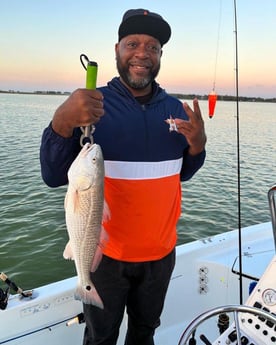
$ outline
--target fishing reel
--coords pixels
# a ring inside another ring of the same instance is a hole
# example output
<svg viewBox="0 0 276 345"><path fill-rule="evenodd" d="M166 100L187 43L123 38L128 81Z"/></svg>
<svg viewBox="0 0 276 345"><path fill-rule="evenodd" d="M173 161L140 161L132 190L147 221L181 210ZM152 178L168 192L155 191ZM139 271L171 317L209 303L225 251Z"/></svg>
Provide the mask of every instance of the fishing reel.
<svg viewBox="0 0 276 345"><path fill-rule="evenodd" d="M1 287L0 290L0 308L1 310L5 310L7 306L10 292L10 288L8 286L4 291Z"/></svg>
<svg viewBox="0 0 276 345"><path fill-rule="evenodd" d="M27 298L25 297L31 298L33 294L33 291L31 290L24 291L19 287L12 281L10 280L6 274L2 272L1 274L0 272L0 280L1 280L9 286L4 290L0 288L0 309L4 310L7 306L10 290L11 289L17 293L18 295L19 293L20 298Z"/></svg>

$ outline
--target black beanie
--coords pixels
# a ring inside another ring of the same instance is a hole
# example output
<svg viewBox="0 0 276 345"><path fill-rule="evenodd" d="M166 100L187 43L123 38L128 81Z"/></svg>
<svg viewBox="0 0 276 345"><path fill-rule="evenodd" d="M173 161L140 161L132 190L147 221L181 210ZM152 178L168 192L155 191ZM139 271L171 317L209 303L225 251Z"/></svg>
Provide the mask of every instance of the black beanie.
<svg viewBox="0 0 276 345"><path fill-rule="evenodd" d="M124 15L118 31L119 41L124 37L128 35L135 34L146 34L151 36L155 38L160 42L161 46L168 42L171 35L171 29L168 23L158 14L149 11L144 9L132 9L127 11Z"/></svg>

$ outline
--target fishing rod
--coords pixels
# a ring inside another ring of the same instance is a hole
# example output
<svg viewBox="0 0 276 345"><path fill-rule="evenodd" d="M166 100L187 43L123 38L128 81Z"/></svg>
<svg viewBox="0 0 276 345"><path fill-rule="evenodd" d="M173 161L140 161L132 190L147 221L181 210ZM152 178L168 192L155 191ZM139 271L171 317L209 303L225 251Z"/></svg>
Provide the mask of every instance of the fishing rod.
<svg viewBox="0 0 276 345"><path fill-rule="evenodd" d="M233 0L234 6L234 26L235 48L235 82L236 104L236 124L237 146L237 180L238 202L238 231L239 253L239 286L240 304L243 304L243 285L242 278L243 280L242 271L242 238L241 215L241 185L240 162L240 132L239 109L239 81L238 58L238 36L237 15L237 11L236 0Z"/></svg>
<svg viewBox="0 0 276 345"><path fill-rule="evenodd" d="M234 14L234 29L235 51L235 77L236 111L236 117L237 125L236 123L237 149L237 183L238 205L238 225L239 259L239 284L240 304L242 304L242 290L243 292L242 283L242 249L241 226L241 187L240 164L240 135L239 112L239 81L238 58L238 41L237 18L237 9L236 0L233 0ZM211 92L208 96L209 118L213 117L217 99L217 95L215 91L216 77L216 72L218 56L219 34L221 18L221 13L222 9L220 0L219 22L218 29L217 47L216 51L215 68L214 77L213 88Z"/></svg>
<svg viewBox="0 0 276 345"><path fill-rule="evenodd" d="M239 253L239 284L240 304L242 304L242 290L243 292L242 283L242 249L241 226L241 191L240 156L240 135L239 112L239 81L238 58L238 40L237 17L237 7L236 0L233 0L234 14L234 24L235 56L235 77L236 111L236 117L237 125L236 123L237 149L237 179L238 213L238 231ZM217 99L217 95L215 91L217 60L218 56L219 34L222 8L221 7L221 2L220 0L219 22L218 29L217 48L216 53L215 70L214 77L213 88L211 92L208 96L209 118L213 117Z"/></svg>

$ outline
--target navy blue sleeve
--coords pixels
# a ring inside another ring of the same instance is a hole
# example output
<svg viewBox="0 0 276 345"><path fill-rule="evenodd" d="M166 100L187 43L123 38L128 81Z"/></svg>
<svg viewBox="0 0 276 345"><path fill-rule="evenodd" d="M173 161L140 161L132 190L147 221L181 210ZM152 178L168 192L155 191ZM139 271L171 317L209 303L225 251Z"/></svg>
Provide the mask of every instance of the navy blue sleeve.
<svg viewBox="0 0 276 345"><path fill-rule="evenodd" d="M180 173L180 177L181 181L186 181L190 179L202 166L204 163L206 155L206 151L204 149L200 154L193 156L188 154L188 147L184 152L183 157L183 161L182 168Z"/></svg>
<svg viewBox="0 0 276 345"><path fill-rule="evenodd" d="M69 138L63 138L53 131L51 124L44 130L42 137L40 149L40 159L41 171L42 177L45 183L50 187L56 187L66 185L68 181L67 173L70 166L78 154L81 148L79 143L80 137L80 130L78 129L75 130L73 136Z"/></svg>

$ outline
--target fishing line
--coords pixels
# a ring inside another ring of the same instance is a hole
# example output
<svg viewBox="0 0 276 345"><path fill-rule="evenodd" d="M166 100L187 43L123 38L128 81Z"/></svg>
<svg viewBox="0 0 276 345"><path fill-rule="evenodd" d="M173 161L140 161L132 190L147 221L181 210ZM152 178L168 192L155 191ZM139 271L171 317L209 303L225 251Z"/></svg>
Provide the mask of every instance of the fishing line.
<svg viewBox="0 0 276 345"><path fill-rule="evenodd" d="M219 14L218 27L217 39L216 48L215 62L214 71L213 86L212 90L215 91L216 85L217 70L218 60L219 47L220 39L221 24L222 10L222 0L220 0Z"/></svg>
<svg viewBox="0 0 276 345"><path fill-rule="evenodd" d="M221 21L222 13L222 0L220 0L219 17L218 25L217 42L216 46L215 63L214 70L213 87L211 92L209 93L208 98L209 117L210 119L213 117L215 109L217 99L217 95L215 90L216 86L217 64L218 66L218 54L219 50L220 34Z"/></svg>
<svg viewBox="0 0 276 345"><path fill-rule="evenodd" d="M235 82L236 104L236 124L237 146L237 180L238 202L238 231L239 253L239 285L240 303L242 306L243 300L243 286L242 281L243 277L242 272L242 240L241 217L241 185L240 162L240 134L239 111L239 81L238 58L238 42L237 19L237 11L236 0L233 0L234 8L234 27L235 49Z"/></svg>

